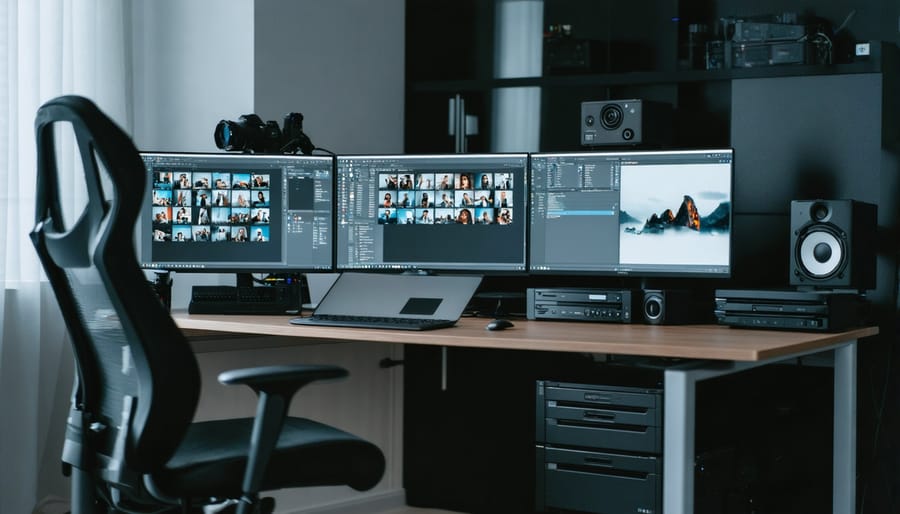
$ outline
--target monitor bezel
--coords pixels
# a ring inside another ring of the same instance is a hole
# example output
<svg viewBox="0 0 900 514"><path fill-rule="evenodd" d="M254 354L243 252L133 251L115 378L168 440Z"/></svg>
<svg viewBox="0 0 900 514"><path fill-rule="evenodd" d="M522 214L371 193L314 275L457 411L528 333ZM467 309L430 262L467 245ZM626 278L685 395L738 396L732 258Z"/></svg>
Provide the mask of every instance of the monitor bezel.
<svg viewBox="0 0 900 514"><path fill-rule="evenodd" d="M328 163L331 171L330 195L332 200L329 227L331 234L329 253L330 257L327 266L293 266L268 262L254 263L242 262L195 266L188 264L182 265L170 262L156 263L144 263L142 257L142 245L148 243L142 237L149 236L144 228L149 221L145 217L150 215L144 208L144 203L135 228L135 248L139 263L144 270L149 271L157 270L181 273L207 273L238 274L297 275L305 273L325 273L334 272L335 254L334 234L336 213L335 208L336 160L334 155L275 154L257 153L231 153L142 150L138 152L143 162L145 156L174 157L183 157L207 159L293 159L302 160L311 159ZM149 202L152 194L152 173L145 167L143 171L147 173L144 202Z"/></svg>
<svg viewBox="0 0 900 514"><path fill-rule="evenodd" d="M735 170L735 151L730 146L704 149L656 149L652 150L642 149L618 149L579 151L547 152L534 152L530 154L529 167L531 187L529 191L529 220L528 233L529 246L528 250L529 274L535 276L571 276L631 278L640 279L644 278L663 279L729 279L734 277L735 247L734 218L735 214L734 196ZM534 158L580 156L595 157L631 155L698 154L705 153L730 153L730 210L729 214L730 232L728 246L728 263L726 272L711 272L684 270L666 270L626 269L605 270L584 268L580 269L536 269L532 257L533 248L532 246L534 225L530 214L533 207L533 197L535 193L533 176L534 172L533 162Z"/></svg>
<svg viewBox="0 0 900 514"><path fill-rule="evenodd" d="M481 152L477 153L386 153L336 154L335 159L335 211L334 268L336 272L350 271L373 273L465 274L475 273L487 277L493 276L502 277L508 276L525 277L529 275L529 210L528 203L530 195L531 157L530 152ZM417 265L413 264L372 268L365 267L343 266L339 262L338 250L340 217L339 178L341 167L339 162L343 159L394 159L398 160L433 159L520 159L524 160L522 181L524 194L522 195L523 209L516 217L522 220L523 261L520 269L504 268L481 268L474 264L468 267L452 267Z"/></svg>

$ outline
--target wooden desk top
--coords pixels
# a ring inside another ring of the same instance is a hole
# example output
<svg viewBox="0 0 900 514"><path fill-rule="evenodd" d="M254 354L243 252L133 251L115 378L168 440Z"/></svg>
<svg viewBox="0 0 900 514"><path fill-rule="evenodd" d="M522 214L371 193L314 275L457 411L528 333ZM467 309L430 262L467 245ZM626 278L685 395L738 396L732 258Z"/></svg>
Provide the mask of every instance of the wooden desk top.
<svg viewBox="0 0 900 514"><path fill-rule="evenodd" d="M836 344L877 334L878 327L865 327L839 333L826 333L740 329L714 325L657 326L638 324L617 324L518 320L513 328L501 331L486 331L485 327L489 320L484 318L463 318L454 327L428 331L415 331L304 326L290 325L288 316L219 315L193 315L177 311L172 316L188 336L209 336L217 334L242 334L250 336L275 336L297 338L303 341L324 341L345 342L358 341L499 349L554 351L737 361L757 361L823 349Z"/></svg>

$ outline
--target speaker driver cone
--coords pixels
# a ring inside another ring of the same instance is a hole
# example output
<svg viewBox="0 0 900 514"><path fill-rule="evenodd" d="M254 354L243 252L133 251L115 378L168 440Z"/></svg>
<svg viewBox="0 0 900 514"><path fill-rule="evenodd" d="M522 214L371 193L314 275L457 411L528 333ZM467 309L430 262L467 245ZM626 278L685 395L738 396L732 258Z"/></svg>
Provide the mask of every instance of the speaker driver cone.
<svg viewBox="0 0 900 514"><path fill-rule="evenodd" d="M644 321L649 324L661 324L664 318L665 304L664 294L660 291L649 290L645 292L643 303L643 309Z"/></svg>
<svg viewBox="0 0 900 514"><path fill-rule="evenodd" d="M601 125L608 130L615 130L621 125L624 119L624 113L621 107L616 104L608 104L603 107L600 114Z"/></svg>
<svg viewBox="0 0 900 514"><path fill-rule="evenodd" d="M831 230L816 229L803 236L798 251L799 263L803 270L815 278L823 279L832 276L840 270L844 261L844 249L842 241Z"/></svg>

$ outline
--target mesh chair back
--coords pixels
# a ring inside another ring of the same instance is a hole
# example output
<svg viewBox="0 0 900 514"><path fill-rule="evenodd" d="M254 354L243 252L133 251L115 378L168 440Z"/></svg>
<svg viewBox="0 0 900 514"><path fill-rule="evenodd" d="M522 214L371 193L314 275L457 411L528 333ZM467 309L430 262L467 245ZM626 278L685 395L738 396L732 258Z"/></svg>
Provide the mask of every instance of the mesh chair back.
<svg viewBox="0 0 900 514"><path fill-rule="evenodd" d="M134 231L145 193L146 169L130 138L89 100L75 96L63 96L45 103L38 112L35 124L38 151L36 224L31 237L56 297L72 340L78 375L62 460L81 469L95 470L105 481L125 482L158 469L170 458L191 422L199 394L200 380L198 366L188 343L149 284L138 263L133 244ZM70 226L66 226L61 206L60 183L55 124L71 123L82 164L88 199L85 209Z"/></svg>

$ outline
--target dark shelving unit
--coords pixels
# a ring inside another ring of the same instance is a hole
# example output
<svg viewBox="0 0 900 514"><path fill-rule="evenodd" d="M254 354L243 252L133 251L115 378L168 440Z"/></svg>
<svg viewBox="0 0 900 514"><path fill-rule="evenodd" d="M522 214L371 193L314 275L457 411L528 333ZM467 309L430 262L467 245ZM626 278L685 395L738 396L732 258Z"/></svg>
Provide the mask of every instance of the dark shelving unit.
<svg viewBox="0 0 900 514"><path fill-rule="evenodd" d="M671 103L676 112L675 129L702 133L674 141L672 145L708 147L731 144L728 133L730 81L745 79L880 73L887 55L882 55L878 39L896 38L896 26L888 18L895 13L875 0L849 8L834 0L785 5L777 1L751 6L724 0L636 0L632 2L569 0L544 0L544 27L571 22L570 38L597 43L592 65L581 69L549 68L546 49L542 76L514 78L494 78L495 50L493 36L496 24L495 2L474 0L407 0L406 101L406 152L414 153L455 151L448 130L448 100L458 95L466 101L466 111L478 117L478 134L469 137L469 151L490 151L493 92L507 88L541 88L541 132L539 152L578 150L579 102L636 98ZM831 64L793 64L727 69L695 69L703 63L688 63L689 27L699 22L708 28L708 39L721 39L716 28L721 18L742 14L780 13L787 8L800 14L802 19L812 19L812 11L838 25L846 16L851 22L835 39ZM875 52L868 60L850 62L848 38L876 41ZM850 28L872 32L868 39L852 36ZM883 45L885 54L892 54L896 49L889 42Z"/></svg>
<svg viewBox="0 0 900 514"><path fill-rule="evenodd" d="M637 35L636 47L651 48L652 61L605 58L611 69L545 73L534 77L494 79L494 2L481 0L407 0L405 150L410 153L453 152L453 139L448 133L448 99L460 94L468 112L478 116L478 133L469 137L468 152L491 151L491 123L494 92L504 88L541 88L539 151L580 151L580 103L589 101L639 98L673 105L673 148L735 148L734 273L727 287L787 288L790 232L789 206L791 199L852 198L878 204L880 238L877 287L868 293L872 303L872 322L880 327L880 336L859 346L859 382L857 511L896 512L900 506L900 482L882 480L900 468L900 422L893 413L900 400L896 369L900 369L900 353L892 349L898 332L897 293L900 217L900 57L897 50L900 3L866 0L851 5L837 0L763 0L752 5L734 0L636 0L628 3L605 0L544 0L544 25L574 21L574 37L611 41ZM516 401L536 376L547 376L548 370L569 373L584 363L556 362L560 355L500 354L452 350L443 361L437 349L410 347L405 362L407 411L427 414L405 419L406 489L410 504L474 512L529 512L528 474L521 450L532 435L518 428L531 413L527 405L513 405L501 414L485 408L475 419L458 419L459 405L470 406L479 391L492 390ZM834 64L792 64L730 69L688 69L686 52L689 23L704 23L711 28L722 17L787 11L814 13L836 25L850 19L835 45ZM603 287L644 287L626 280L531 276L500 283L512 290L517 287L584 285ZM849 58L847 41L872 42L873 54L867 58ZM487 454L490 462L511 463L500 471L487 465L479 475L470 469ZM435 390L441 372L452 376L450 390ZM473 433L473 426L490 426L486 440ZM718 283L692 283L686 287L725 287ZM434 471L434 451L446 472Z"/></svg>

